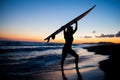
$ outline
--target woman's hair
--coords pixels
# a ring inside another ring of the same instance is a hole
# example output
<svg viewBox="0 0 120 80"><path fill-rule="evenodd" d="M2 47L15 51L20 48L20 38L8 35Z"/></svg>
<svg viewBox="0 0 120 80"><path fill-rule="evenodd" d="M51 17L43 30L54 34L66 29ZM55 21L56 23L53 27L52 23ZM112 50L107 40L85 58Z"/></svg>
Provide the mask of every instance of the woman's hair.
<svg viewBox="0 0 120 80"><path fill-rule="evenodd" d="M70 26L67 28L67 32L73 32L73 28L74 27Z"/></svg>

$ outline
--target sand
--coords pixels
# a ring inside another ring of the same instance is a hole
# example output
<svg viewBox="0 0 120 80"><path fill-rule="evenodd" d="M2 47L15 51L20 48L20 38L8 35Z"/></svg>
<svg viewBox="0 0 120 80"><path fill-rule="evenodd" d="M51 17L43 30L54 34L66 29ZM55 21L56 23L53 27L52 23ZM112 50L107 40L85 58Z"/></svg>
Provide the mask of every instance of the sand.
<svg viewBox="0 0 120 80"><path fill-rule="evenodd" d="M97 67L89 67L91 68L87 68L79 69L79 70L82 76L83 80L103 80L104 76L104 73ZM35 80L64 80L62 76L61 71L52 71L54 72L50 71L52 72L45 72L31 75L32 79ZM72 70L65 70L64 72L67 79L65 80L78 80L77 74L75 69L70 69Z"/></svg>
<svg viewBox="0 0 120 80"><path fill-rule="evenodd" d="M29 75L25 75L13 76L5 77L1 79L0 80L79 80L77 76L76 70L74 69L68 69L70 70L65 70L64 73L66 77L66 79L63 79L63 77L61 71L61 70L54 71L44 72L40 73L42 72L34 73ZM102 72L98 67L89 67L85 68L79 69L80 74L81 73L83 80L103 80L104 76L103 70Z"/></svg>

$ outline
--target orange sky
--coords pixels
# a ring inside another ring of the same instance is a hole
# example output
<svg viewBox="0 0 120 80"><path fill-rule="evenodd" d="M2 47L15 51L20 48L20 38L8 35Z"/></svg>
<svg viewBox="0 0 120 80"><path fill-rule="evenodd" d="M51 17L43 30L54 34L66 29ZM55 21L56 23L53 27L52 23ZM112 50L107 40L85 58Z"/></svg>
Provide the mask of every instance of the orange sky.
<svg viewBox="0 0 120 80"><path fill-rule="evenodd" d="M82 38L76 39L75 38L74 43L94 43L103 42L107 42L120 43L120 38L113 37L115 38ZM61 40L55 39L57 40L53 40L50 42L64 42L64 39L59 39Z"/></svg>
<svg viewBox="0 0 120 80"><path fill-rule="evenodd" d="M41 42L45 42L44 39L45 37L44 36L42 37L34 35L33 36L29 35L19 35L13 34L15 35L10 34L6 34L0 33L1 34L0 37L2 39L14 40L21 41L34 41ZM92 43L103 42L107 42L120 43L120 37L115 37L111 38L74 38L74 43ZM62 37L57 36L55 40L50 40L50 42L53 42L64 43L64 38Z"/></svg>

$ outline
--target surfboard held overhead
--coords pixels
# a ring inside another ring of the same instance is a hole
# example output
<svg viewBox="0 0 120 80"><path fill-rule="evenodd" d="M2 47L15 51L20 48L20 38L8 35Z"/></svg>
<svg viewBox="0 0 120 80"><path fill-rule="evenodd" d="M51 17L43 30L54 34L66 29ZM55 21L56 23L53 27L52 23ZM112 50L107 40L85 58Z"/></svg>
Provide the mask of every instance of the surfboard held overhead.
<svg viewBox="0 0 120 80"><path fill-rule="evenodd" d="M69 22L54 32L46 38L43 40L47 40L48 43L50 40L50 38L55 39L55 36L66 28L70 26L81 19L89 13L96 5L95 5L88 10L74 19Z"/></svg>

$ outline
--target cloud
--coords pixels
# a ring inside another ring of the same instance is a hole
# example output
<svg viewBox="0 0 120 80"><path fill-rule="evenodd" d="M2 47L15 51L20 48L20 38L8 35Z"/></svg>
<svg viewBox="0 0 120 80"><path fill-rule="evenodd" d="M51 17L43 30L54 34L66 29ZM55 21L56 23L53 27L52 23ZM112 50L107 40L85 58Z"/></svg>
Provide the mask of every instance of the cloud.
<svg viewBox="0 0 120 80"><path fill-rule="evenodd" d="M114 34L110 34L104 35L106 34L101 34L100 38L101 37L114 37Z"/></svg>
<svg viewBox="0 0 120 80"><path fill-rule="evenodd" d="M120 31L114 36L119 37L120 37Z"/></svg>
<svg viewBox="0 0 120 80"><path fill-rule="evenodd" d="M93 31L93 33L96 33L96 31Z"/></svg>
<svg viewBox="0 0 120 80"><path fill-rule="evenodd" d="M106 37L110 38L115 37L120 37L120 31L117 32L119 33L113 34L102 34L99 36L94 36L97 38L108 38ZM92 38L92 36L84 36L84 38ZM96 33L96 31L93 31L93 33ZM82 38L81 36L80 38Z"/></svg>
<svg viewBox="0 0 120 80"><path fill-rule="evenodd" d="M116 34L102 34L99 36L94 36L97 38L101 38L110 37L108 38L115 37L120 37L120 31Z"/></svg>
<svg viewBox="0 0 120 80"><path fill-rule="evenodd" d="M84 38L93 38L90 36L84 36Z"/></svg>
<svg viewBox="0 0 120 80"><path fill-rule="evenodd" d="M115 37L115 35L113 34L102 34L99 36L94 36L97 38L103 38L107 37L112 38L110 37Z"/></svg>

